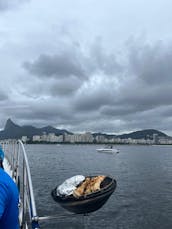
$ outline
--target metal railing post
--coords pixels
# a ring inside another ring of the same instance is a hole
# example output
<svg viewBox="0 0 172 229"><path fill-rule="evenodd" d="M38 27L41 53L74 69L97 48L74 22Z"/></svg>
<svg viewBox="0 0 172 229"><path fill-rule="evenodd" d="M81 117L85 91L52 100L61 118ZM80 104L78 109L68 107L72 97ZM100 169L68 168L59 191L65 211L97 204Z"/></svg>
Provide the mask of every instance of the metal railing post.
<svg viewBox="0 0 172 229"><path fill-rule="evenodd" d="M37 214L35 201L32 182L29 164L25 148L21 140L16 141L12 140L7 140L0 142L1 143L6 154L7 159L9 160L12 172L12 178L15 179L16 184L21 192L20 191L21 207L22 211L21 216L21 228L24 229L28 229L27 214L29 215L30 220L29 225L31 225L32 229L39 229L40 227L38 222L39 218ZM20 182L19 178L20 173L19 170L23 171L22 172L22 190L20 190ZM22 166L19 166L20 162L22 162Z"/></svg>

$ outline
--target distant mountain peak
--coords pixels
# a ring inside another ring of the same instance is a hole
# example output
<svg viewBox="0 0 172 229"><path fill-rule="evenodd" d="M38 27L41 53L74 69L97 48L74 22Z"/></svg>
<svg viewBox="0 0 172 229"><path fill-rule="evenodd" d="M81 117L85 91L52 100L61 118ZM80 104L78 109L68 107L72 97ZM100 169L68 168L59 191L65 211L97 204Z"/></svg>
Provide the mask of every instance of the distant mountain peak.
<svg viewBox="0 0 172 229"><path fill-rule="evenodd" d="M57 129L49 125L41 128L37 128L33 126L29 125L25 126L20 126L16 124L9 118L6 122L4 130L0 131L0 139L18 139L22 137L22 136L26 136L31 139L35 135L42 135L44 131L46 134L53 133L56 135L70 134L74 134L64 129ZM159 137L168 137L167 135L162 132L159 131L154 129L144 129L146 130L141 130L133 132L127 134L117 135L112 135L100 133L94 133L93 136L95 137L99 135L102 135L109 139L110 139L113 137L124 139L130 138L133 139L154 139L152 138L156 135Z"/></svg>
<svg viewBox="0 0 172 229"><path fill-rule="evenodd" d="M17 125L9 118L6 122L5 126L5 130L12 129L10 128L16 127L20 127Z"/></svg>
<svg viewBox="0 0 172 229"><path fill-rule="evenodd" d="M29 125L25 126L20 126L16 124L9 118L6 122L4 130L0 131L0 139L19 139L23 136L26 136L31 139L35 135L42 135L44 131L46 134L53 133L57 135L63 135L64 133L71 134L71 133L66 130L57 129L51 126L41 127L43 128L37 128L33 126Z"/></svg>
<svg viewBox="0 0 172 229"><path fill-rule="evenodd" d="M136 139L140 139L144 138L144 139L148 138L152 138L154 134L156 134L160 137L168 137L167 135L160 131L153 129L146 129L142 130L136 131L126 134L119 135L120 138L129 138Z"/></svg>

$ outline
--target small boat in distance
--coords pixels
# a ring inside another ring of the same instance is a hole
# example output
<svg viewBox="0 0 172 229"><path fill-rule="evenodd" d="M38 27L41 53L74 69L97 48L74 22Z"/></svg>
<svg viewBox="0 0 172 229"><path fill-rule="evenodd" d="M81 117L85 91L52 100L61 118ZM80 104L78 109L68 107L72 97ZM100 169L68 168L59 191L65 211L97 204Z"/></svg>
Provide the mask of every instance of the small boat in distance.
<svg viewBox="0 0 172 229"><path fill-rule="evenodd" d="M113 148L113 146L111 145L109 146L104 147L106 148L102 148L96 149L98 153L99 152L110 153L114 154L112 153L119 153L119 149Z"/></svg>

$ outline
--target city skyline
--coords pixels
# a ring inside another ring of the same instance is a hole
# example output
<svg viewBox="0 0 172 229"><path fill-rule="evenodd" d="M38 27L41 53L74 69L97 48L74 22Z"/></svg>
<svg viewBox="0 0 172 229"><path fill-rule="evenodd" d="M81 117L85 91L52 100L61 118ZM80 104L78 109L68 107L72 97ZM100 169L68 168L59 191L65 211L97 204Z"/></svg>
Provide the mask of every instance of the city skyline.
<svg viewBox="0 0 172 229"><path fill-rule="evenodd" d="M41 131L41 134L48 134L46 133L47 131L43 128L48 128L48 132L53 133L53 129L56 130L63 131L69 134L86 134L86 133L107 135L108 136L113 135L117 137L121 135L116 135L112 133L101 132L101 131L96 132L86 131L82 130L81 132L70 132L66 129L59 129L59 128L48 125L46 126L38 127L31 125L25 125L21 126L16 123L15 123L9 118L6 122L6 123L3 129L1 130L0 131L8 130L8 132L15 132L13 131L17 128L16 127L22 128L27 127L31 127L42 130ZM133 133L134 133L147 131L152 132L147 135L151 135L147 137L149 138L153 136L153 132L157 134L157 132L162 133L162 134L167 136L168 137L172 137L170 136L169 136L165 133L155 129L150 129L150 128L148 129L142 129L135 131L127 132L120 134L123 135L127 135ZM31 130L32 129L29 129L29 133ZM51 132L50 130L51 128ZM60 134L59 132L58 134Z"/></svg>
<svg viewBox="0 0 172 229"><path fill-rule="evenodd" d="M4 127L6 121L9 117L16 123L20 125L32 125L39 127L50 125L60 129L66 129L72 132L80 132L84 131L120 134L145 129L155 129L172 136L172 129L170 123L172 119L172 104L171 100L172 82L172 53L172 39L171 32L172 20L171 10L172 4L170 0L163 1L159 0L145 1L130 0L126 1L106 1L90 0L84 1L80 0L72 1L66 0L62 1L56 0L43 1L39 0L0 0L0 55L1 61L0 72L1 76L0 93L0 104L1 108L0 119L0 130Z"/></svg>

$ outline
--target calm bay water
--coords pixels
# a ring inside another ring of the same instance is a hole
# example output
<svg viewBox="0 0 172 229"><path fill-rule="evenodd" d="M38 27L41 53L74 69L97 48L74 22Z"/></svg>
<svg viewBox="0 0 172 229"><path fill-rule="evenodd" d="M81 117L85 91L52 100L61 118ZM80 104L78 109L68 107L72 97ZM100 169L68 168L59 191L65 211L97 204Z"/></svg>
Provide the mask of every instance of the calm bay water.
<svg viewBox="0 0 172 229"><path fill-rule="evenodd" d="M50 194L52 189L56 186L60 184L66 179L74 175L82 174L83 175L105 174L113 176L117 181L117 188L105 205L99 210L91 214L87 217L78 216L74 217L67 217L64 219L49 221L46 223L41 223L41 228L54 229L80 229L84 228L95 229L101 228L114 229L172 229L172 146L128 146L121 145L116 147L121 150L119 154L114 155L96 152L96 148L101 148L97 145L27 145L26 150L28 155L32 176L35 196L37 207L38 215L43 216L61 214L70 214L53 201Z"/></svg>

